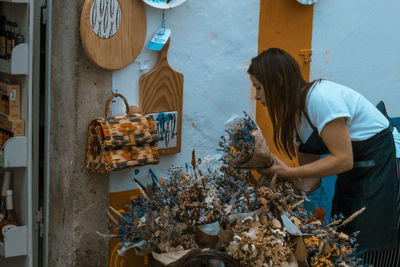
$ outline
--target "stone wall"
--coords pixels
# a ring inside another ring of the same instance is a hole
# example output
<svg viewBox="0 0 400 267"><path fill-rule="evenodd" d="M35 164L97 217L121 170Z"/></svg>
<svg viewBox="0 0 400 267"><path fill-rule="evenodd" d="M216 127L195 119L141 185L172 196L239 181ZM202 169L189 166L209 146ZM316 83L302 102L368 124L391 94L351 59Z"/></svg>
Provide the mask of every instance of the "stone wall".
<svg viewBox="0 0 400 267"><path fill-rule="evenodd" d="M60 267L80 266L85 267L96 266L107 267L108 251L108 243L97 236L96 231L105 232L108 224L106 209L108 203L109 175L98 175L87 172L84 164L88 124L91 119L97 116L103 116L104 108L107 97L111 94L112 72L103 70L97 67L86 57L81 44L79 28L81 11L84 0L71 0L69 1L53 1L52 27L51 106L51 166L49 230L49 266Z"/></svg>

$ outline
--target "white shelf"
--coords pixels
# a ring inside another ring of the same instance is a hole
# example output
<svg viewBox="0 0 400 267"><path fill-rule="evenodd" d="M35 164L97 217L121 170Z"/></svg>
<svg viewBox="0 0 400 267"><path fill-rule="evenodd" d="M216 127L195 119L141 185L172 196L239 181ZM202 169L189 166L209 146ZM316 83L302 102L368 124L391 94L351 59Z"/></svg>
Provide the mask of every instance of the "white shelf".
<svg viewBox="0 0 400 267"><path fill-rule="evenodd" d="M27 227L25 226L19 226L12 228L5 233L4 239L4 243L0 243L0 255L4 257L11 257L27 255Z"/></svg>
<svg viewBox="0 0 400 267"><path fill-rule="evenodd" d="M0 2L15 3L27 3L30 1L28 0L0 0Z"/></svg>
<svg viewBox="0 0 400 267"><path fill-rule="evenodd" d="M4 150L0 152L0 167L8 168L19 167L26 167L27 165L27 138L24 136L21 136L17 137L13 137L8 140L7 141L4 146Z"/></svg>
<svg viewBox="0 0 400 267"><path fill-rule="evenodd" d="M14 47L12 51L11 59L10 60L0 59L0 72L15 75L27 74L28 72L28 44L26 43L21 43Z"/></svg>

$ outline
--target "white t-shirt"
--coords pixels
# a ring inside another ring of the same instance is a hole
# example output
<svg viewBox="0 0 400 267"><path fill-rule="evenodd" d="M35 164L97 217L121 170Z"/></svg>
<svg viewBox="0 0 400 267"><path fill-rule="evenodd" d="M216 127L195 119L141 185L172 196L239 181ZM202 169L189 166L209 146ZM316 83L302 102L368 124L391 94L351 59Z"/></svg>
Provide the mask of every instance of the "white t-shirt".
<svg viewBox="0 0 400 267"><path fill-rule="evenodd" d="M354 141L360 141L368 139L389 126L389 122L383 114L371 103L364 97L356 91L342 85L334 83L330 81L323 80L310 91L307 97L306 103L308 115L311 123L317 128L319 135L327 123L337 118L346 117L351 140ZM299 136L304 144L313 131L303 113L301 120L299 131ZM393 132L396 148L396 156L400 159L400 135L395 128Z"/></svg>

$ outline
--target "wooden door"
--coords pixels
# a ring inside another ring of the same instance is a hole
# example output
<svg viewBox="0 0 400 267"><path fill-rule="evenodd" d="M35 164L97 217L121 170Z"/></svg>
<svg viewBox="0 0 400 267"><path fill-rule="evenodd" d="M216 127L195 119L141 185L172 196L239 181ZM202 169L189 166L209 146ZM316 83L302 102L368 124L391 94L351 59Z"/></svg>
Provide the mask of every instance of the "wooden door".
<svg viewBox="0 0 400 267"><path fill-rule="evenodd" d="M275 47L283 49L290 53L298 62L305 80L309 80L310 64L308 55L311 51L312 30L313 18L313 6L302 5L295 0L261 0L260 10L259 37L258 47L259 53L269 48ZM288 164L293 166L297 165L297 159L292 160L283 152L279 152L273 142L273 135L272 124L267 109L257 101L256 108L256 120L262 131L270 147L271 152L275 154Z"/></svg>

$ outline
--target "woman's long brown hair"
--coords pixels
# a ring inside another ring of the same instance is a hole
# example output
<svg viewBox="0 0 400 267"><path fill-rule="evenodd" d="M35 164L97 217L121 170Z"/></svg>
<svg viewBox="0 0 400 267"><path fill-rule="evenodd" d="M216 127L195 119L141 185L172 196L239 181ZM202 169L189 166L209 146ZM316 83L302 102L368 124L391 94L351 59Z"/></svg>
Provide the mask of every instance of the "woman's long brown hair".
<svg viewBox="0 0 400 267"><path fill-rule="evenodd" d="M299 66L295 59L289 54L283 50L278 48L271 48L264 51L256 57L252 59L247 73L253 76L263 85L266 98L266 104L272 123L274 131L274 143L279 151L284 150L291 159L295 155L295 147L294 142L296 129L301 117L301 111L305 111L307 92L319 81L306 82L301 74Z"/></svg>

